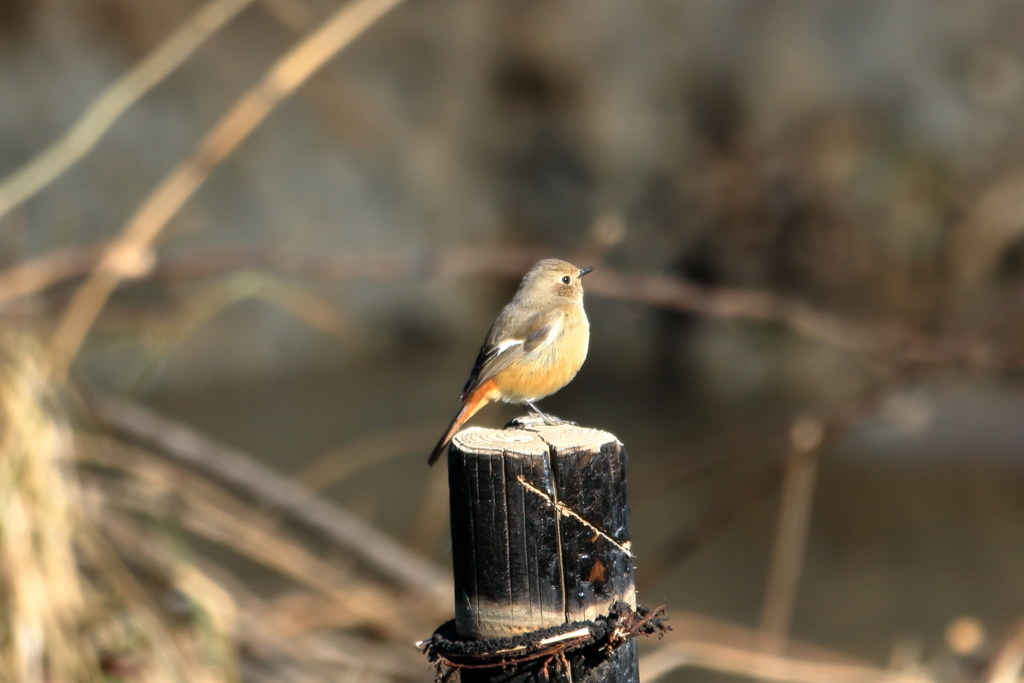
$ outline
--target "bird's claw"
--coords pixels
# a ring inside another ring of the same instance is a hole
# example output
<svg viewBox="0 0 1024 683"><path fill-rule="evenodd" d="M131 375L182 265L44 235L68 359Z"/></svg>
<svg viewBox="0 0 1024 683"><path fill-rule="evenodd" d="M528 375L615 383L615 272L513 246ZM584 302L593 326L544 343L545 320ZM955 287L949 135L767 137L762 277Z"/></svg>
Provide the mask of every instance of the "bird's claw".
<svg viewBox="0 0 1024 683"><path fill-rule="evenodd" d="M505 425L505 429L512 429L525 430L537 426L531 421L532 415L527 415L518 417L512 419L509 423Z"/></svg>

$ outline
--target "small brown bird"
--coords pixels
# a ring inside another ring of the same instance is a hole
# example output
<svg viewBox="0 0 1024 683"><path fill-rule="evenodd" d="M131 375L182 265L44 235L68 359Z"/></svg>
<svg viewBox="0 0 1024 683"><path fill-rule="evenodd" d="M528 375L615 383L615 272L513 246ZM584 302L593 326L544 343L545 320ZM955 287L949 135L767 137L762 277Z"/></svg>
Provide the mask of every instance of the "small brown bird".
<svg viewBox="0 0 1024 683"><path fill-rule="evenodd" d="M589 324L583 306L582 279L592 268L581 269L558 259L547 259L539 262L527 273L513 299L502 311L489 330L460 398L462 406L429 458L428 464L433 465L463 423L489 402L499 400L516 404L524 404L551 424L563 422L540 411L533 402L560 390L574 378L586 358L589 344Z"/></svg>

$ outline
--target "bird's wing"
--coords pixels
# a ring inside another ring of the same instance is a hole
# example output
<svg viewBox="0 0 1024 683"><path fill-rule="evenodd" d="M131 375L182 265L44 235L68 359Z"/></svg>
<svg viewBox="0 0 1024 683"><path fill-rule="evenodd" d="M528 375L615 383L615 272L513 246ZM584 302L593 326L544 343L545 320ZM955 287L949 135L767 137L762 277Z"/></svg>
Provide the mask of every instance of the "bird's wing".
<svg viewBox="0 0 1024 683"><path fill-rule="evenodd" d="M499 373L552 341L556 337L565 315L560 309L541 312L533 315L515 329L505 329L503 335L495 335L493 327L480 351L460 398L463 402L475 389Z"/></svg>

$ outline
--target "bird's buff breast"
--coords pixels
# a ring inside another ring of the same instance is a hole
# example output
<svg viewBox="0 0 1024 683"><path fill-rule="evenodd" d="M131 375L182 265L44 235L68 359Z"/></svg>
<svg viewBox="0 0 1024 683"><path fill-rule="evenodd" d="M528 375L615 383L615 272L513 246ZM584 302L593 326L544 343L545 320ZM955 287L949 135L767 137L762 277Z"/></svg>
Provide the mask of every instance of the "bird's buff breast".
<svg viewBox="0 0 1024 683"><path fill-rule="evenodd" d="M589 325L585 319L579 323L565 325L555 340L525 357L519 362L495 375L493 379L504 401L514 403L537 400L556 392L570 382L576 375L586 358L589 344Z"/></svg>

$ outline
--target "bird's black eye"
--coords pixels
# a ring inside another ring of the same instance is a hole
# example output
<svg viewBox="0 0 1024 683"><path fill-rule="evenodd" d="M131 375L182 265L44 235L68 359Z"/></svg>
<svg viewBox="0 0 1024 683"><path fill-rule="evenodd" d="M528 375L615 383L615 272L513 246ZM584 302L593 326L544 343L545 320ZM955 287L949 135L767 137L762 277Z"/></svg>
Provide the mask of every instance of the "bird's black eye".
<svg viewBox="0 0 1024 683"><path fill-rule="evenodd" d="M561 279L562 283L569 285L571 282L571 277L569 276L563 276Z"/></svg>

